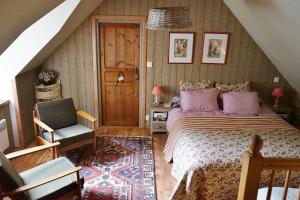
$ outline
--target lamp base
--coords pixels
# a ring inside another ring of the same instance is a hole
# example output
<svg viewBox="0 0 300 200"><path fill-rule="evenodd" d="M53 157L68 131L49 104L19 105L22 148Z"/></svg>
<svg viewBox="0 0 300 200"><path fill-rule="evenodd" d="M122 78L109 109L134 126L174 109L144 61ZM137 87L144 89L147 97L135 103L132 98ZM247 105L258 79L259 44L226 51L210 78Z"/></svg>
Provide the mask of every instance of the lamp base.
<svg viewBox="0 0 300 200"><path fill-rule="evenodd" d="M160 106L160 99L158 95L155 95L154 102L153 104L158 106L159 104Z"/></svg>
<svg viewBox="0 0 300 200"><path fill-rule="evenodd" d="M279 97L276 97L275 100L274 104L274 108L278 108Z"/></svg>

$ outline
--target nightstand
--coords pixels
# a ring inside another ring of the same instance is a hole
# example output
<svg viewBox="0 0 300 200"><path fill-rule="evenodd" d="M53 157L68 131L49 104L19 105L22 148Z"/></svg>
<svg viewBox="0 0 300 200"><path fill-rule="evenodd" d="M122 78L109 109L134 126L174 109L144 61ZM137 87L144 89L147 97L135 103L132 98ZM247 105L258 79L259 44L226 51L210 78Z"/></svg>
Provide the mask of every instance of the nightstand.
<svg viewBox="0 0 300 200"><path fill-rule="evenodd" d="M150 133L152 134L155 132L167 132L166 125L166 124L168 117L168 112L172 109L169 107L165 107L162 105L158 105L160 106L153 106L151 107L150 124Z"/></svg>
<svg viewBox="0 0 300 200"><path fill-rule="evenodd" d="M288 122L291 122L291 114L293 110L291 107L287 106L281 106L275 107L272 105L268 105L269 108L276 113L282 118Z"/></svg>

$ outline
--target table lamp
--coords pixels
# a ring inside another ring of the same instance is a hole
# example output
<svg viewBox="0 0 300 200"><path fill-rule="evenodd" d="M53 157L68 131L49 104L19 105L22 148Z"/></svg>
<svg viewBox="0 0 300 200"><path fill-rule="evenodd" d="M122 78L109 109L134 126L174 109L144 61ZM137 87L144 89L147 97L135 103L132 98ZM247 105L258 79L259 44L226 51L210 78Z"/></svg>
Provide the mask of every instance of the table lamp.
<svg viewBox="0 0 300 200"><path fill-rule="evenodd" d="M154 105L159 105L160 103L160 95L164 94L163 93L162 88L158 86L155 86L152 91L152 94L154 94Z"/></svg>
<svg viewBox="0 0 300 200"><path fill-rule="evenodd" d="M279 97L282 97L283 96L283 92L281 88L277 87L272 91L272 96L273 96L277 97L275 99L274 107L277 108L278 108L278 105Z"/></svg>

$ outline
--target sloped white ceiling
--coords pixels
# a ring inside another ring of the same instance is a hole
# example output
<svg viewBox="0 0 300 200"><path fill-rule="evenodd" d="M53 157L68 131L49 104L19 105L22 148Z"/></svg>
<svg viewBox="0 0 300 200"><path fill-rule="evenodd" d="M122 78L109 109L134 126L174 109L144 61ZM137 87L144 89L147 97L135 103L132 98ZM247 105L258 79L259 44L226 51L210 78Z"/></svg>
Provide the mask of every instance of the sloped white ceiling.
<svg viewBox="0 0 300 200"><path fill-rule="evenodd" d="M292 0L223 0L229 8L269 58L294 89L300 92L300 1Z"/></svg>
<svg viewBox="0 0 300 200"><path fill-rule="evenodd" d="M14 78L49 42L58 34L61 29L65 24L70 16L74 11L79 4L81 0L66 0L58 6L34 23L20 34L14 41L0 56L0 83L4 82L7 79L8 82Z"/></svg>
<svg viewBox="0 0 300 200"><path fill-rule="evenodd" d="M20 73L27 71L39 66L42 62L52 54L54 50L66 40L86 18L104 1L102 0L81 0L81 1L67 21L66 23L55 37L32 59Z"/></svg>
<svg viewBox="0 0 300 200"><path fill-rule="evenodd" d="M0 0L0 56L8 46L28 27L39 19L57 6L65 0L5 0Z"/></svg>

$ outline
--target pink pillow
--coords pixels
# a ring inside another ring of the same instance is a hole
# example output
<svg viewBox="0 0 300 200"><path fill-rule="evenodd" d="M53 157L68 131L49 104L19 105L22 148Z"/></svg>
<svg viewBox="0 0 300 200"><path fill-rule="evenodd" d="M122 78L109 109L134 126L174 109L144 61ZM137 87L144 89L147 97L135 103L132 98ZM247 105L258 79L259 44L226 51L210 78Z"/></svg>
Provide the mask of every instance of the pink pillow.
<svg viewBox="0 0 300 200"><path fill-rule="evenodd" d="M257 92L227 92L229 93L224 93L222 94L223 102L223 110L225 114L231 114L250 115L258 115L260 110L259 105L258 95Z"/></svg>
<svg viewBox="0 0 300 200"><path fill-rule="evenodd" d="M208 88L210 89L205 89L189 91L181 91L181 107L183 112L196 111L214 111L219 110L217 101L218 93L219 93L218 89L214 88Z"/></svg>

